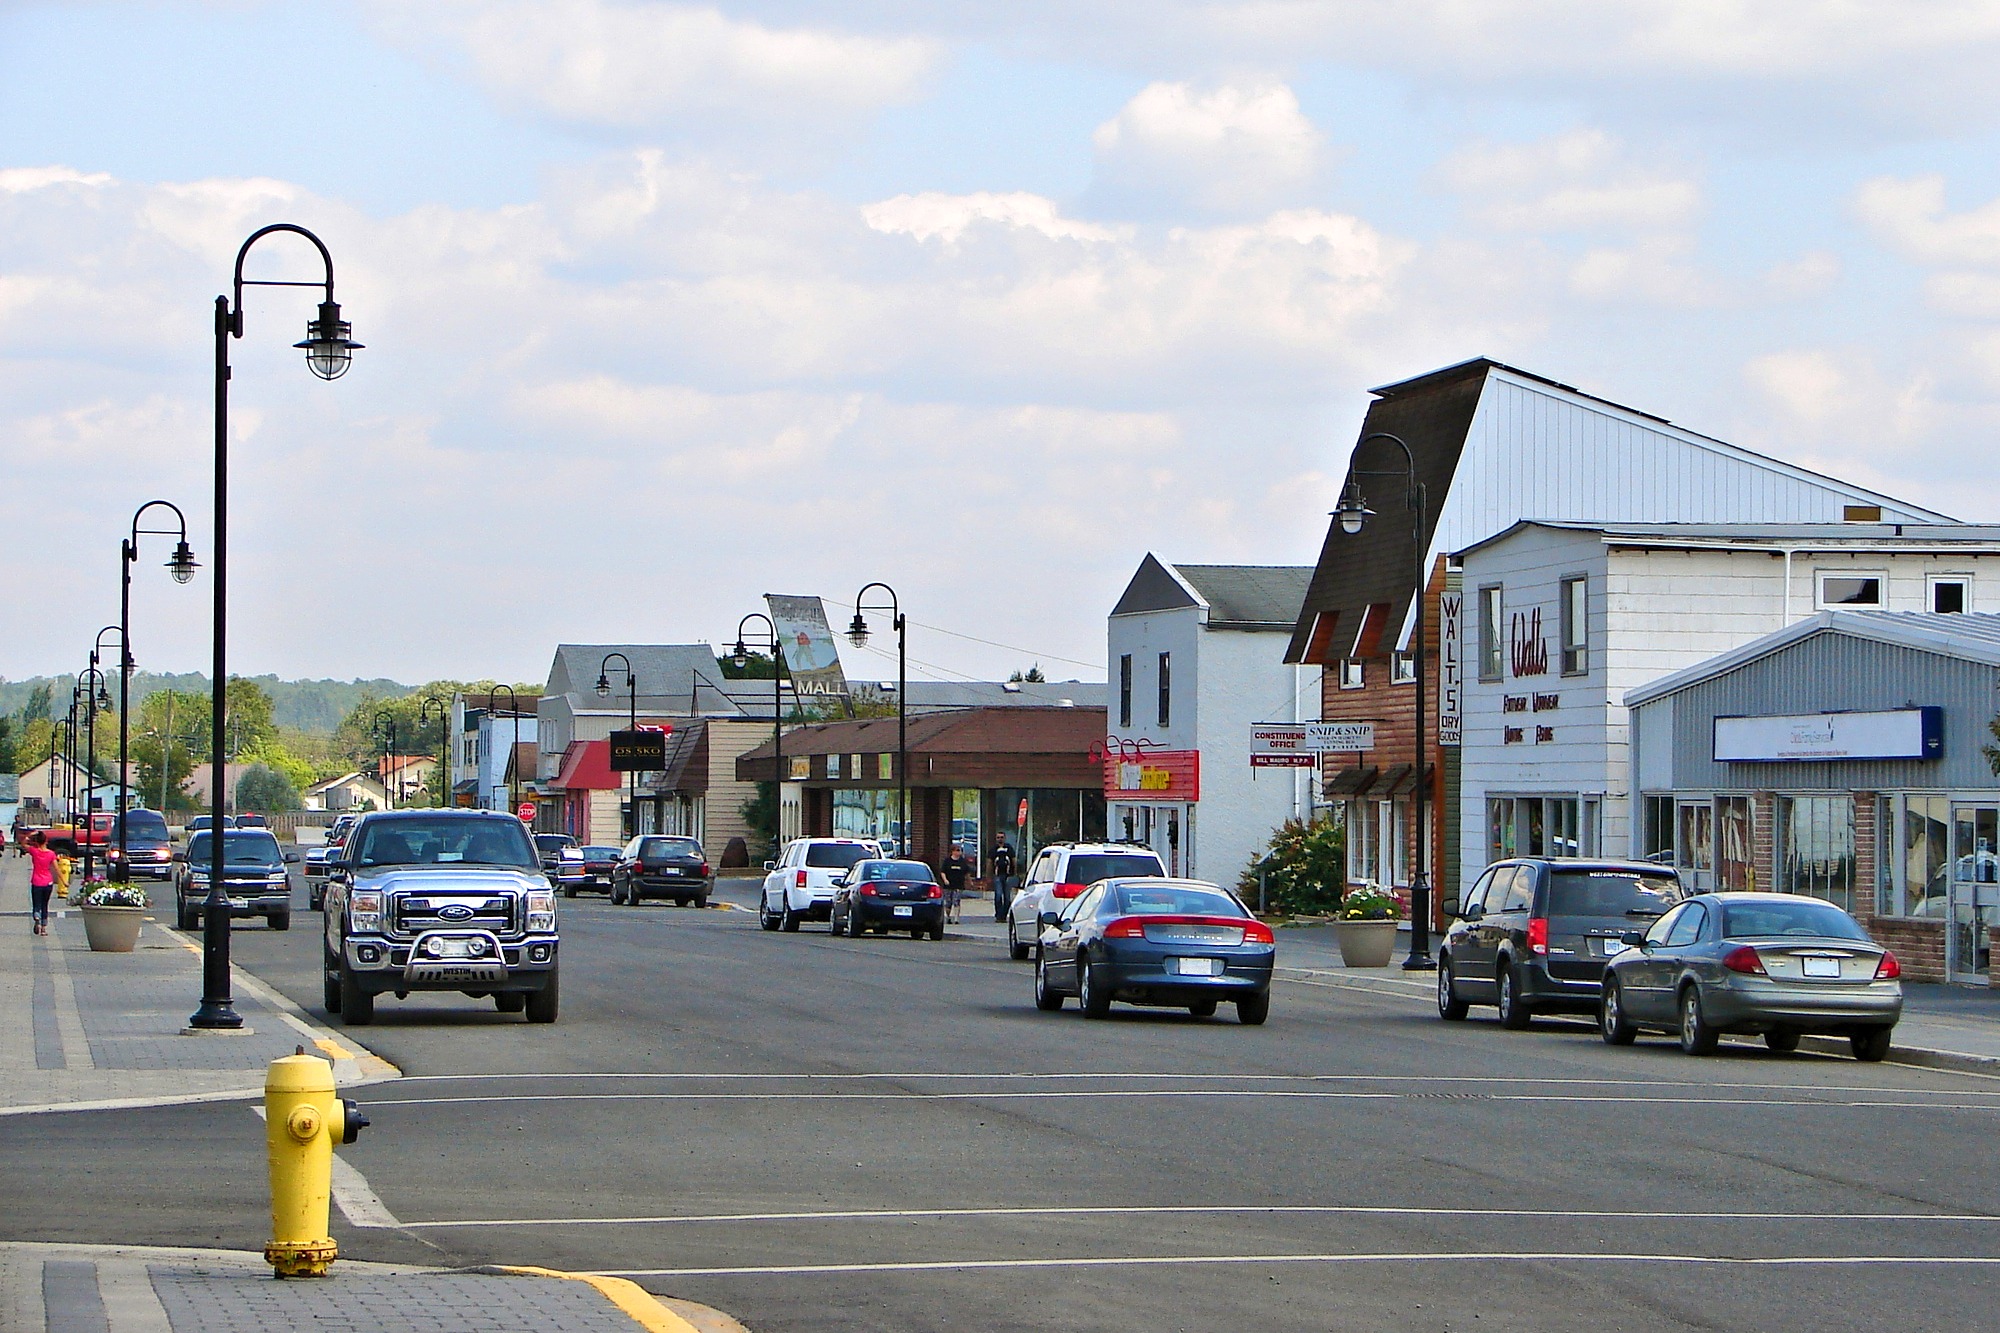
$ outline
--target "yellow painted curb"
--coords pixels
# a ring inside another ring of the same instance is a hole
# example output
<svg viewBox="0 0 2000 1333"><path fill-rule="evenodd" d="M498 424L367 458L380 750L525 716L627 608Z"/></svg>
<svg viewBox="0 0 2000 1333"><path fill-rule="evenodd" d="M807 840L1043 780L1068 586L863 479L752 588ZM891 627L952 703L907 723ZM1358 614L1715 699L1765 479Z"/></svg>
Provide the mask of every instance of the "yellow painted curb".
<svg viewBox="0 0 2000 1333"><path fill-rule="evenodd" d="M583 1281L590 1284L649 1333L699 1333L693 1325L660 1303L652 1294L628 1279L526 1266L498 1266L502 1271L523 1275Z"/></svg>

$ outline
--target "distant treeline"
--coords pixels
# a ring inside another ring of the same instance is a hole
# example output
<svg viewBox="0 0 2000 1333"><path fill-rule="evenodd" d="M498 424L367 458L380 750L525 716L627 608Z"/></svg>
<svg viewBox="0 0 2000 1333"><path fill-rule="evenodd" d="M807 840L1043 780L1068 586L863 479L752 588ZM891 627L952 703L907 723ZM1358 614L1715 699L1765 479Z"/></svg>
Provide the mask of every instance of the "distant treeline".
<svg viewBox="0 0 2000 1333"><path fill-rule="evenodd" d="M343 681L329 680L281 680L274 675L249 677L261 686L272 700L272 721L276 726L329 735L365 697L377 700L404 697L418 688L387 679ZM159 674L142 671L134 673L131 685L134 710L150 694L163 689L206 695L210 687L205 673ZM20 681L0 680L0 715L12 715L27 705L38 684L50 683L50 678L38 677ZM55 679L53 694L62 712L67 710L70 679Z"/></svg>

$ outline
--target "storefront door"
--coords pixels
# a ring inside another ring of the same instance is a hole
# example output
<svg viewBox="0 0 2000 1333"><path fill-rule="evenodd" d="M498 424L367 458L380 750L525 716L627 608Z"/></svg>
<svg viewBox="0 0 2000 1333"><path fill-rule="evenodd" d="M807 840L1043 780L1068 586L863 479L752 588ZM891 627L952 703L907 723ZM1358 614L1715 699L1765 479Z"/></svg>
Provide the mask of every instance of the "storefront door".
<svg viewBox="0 0 2000 1333"><path fill-rule="evenodd" d="M1952 873L1947 922L1947 970L1950 981L1985 983L1989 974L1989 930L2000 923L2000 805L1957 805L1953 807Z"/></svg>

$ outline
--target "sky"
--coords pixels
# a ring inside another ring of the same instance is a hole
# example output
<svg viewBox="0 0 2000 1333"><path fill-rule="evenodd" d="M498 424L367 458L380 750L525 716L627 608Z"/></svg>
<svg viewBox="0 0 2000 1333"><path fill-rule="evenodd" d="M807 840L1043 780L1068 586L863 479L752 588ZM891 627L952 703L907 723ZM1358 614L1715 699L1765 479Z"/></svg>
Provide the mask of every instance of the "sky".
<svg viewBox="0 0 2000 1333"><path fill-rule="evenodd" d="M1103 679L1104 616L1146 552L1189 563L1312 563L1372 387L1486 355L1748 447L1973 520L2000 520L1991 467L2000 379L2000 0L1167 0L755 2L717 6L584 0L394 3L0 3L0 507L14 610L0 630L0 677L76 671L117 608L118 543L145 500L179 503L203 569L189 588L165 576L172 538L141 538L132 649L147 670L205 670L210 630L213 308L245 237L272 221L309 226L332 251L338 297L364 351L330 384L300 365L310 291L253 287L232 353L231 669L293 677L541 680L558 642L727 642L766 592L822 595L839 623L865 582L892 584L909 619L913 676L991 679L1038 662L1051 678ZM250 278L318 280L310 246L278 236L252 250ZM842 649L851 677L894 677L881 616L869 650Z"/></svg>

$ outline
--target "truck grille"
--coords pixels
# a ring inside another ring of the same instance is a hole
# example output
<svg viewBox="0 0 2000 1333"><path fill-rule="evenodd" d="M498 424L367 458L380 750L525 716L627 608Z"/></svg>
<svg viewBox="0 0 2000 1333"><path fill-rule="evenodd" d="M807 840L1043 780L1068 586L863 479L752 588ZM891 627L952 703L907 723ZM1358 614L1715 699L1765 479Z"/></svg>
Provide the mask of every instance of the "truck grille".
<svg viewBox="0 0 2000 1333"><path fill-rule="evenodd" d="M501 934L516 933L513 905L515 900L508 896L480 897L424 896L407 896L395 900L393 921L396 932L409 934L438 929L482 929ZM460 908L471 908L471 916L445 910Z"/></svg>

